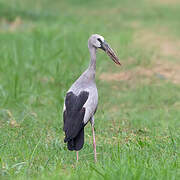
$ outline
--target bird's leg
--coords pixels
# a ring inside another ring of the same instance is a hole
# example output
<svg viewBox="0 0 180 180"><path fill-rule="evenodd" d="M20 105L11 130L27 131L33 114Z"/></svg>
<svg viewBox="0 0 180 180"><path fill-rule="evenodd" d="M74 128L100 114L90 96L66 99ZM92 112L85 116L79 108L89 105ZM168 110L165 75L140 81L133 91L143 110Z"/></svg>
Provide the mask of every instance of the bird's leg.
<svg viewBox="0 0 180 180"><path fill-rule="evenodd" d="M97 161L96 148L95 135L94 126L92 126L93 139L93 143L94 153L94 159L96 163Z"/></svg>
<svg viewBox="0 0 180 180"><path fill-rule="evenodd" d="M76 157L77 163L79 159L78 152L78 151L76 151Z"/></svg>
<svg viewBox="0 0 180 180"><path fill-rule="evenodd" d="M92 131L93 137L93 141L94 155L94 159L96 163L97 161L96 148L95 134L94 127L94 117L92 117L91 121Z"/></svg>

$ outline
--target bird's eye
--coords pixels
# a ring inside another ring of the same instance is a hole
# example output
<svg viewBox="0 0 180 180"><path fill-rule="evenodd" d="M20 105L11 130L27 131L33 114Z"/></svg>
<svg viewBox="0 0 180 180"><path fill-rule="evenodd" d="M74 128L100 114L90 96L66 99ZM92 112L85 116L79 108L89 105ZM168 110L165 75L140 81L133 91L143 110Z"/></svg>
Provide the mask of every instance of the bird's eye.
<svg viewBox="0 0 180 180"><path fill-rule="evenodd" d="M99 38L96 39L101 43L102 43L101 39Z"/></svg>

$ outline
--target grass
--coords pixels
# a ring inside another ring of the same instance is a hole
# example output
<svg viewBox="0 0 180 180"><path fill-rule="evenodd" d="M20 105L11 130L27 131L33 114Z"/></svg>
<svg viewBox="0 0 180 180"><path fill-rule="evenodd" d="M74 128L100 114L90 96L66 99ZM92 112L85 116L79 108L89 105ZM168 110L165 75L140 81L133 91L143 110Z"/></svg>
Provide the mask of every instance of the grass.
<svg viewBox="0 0 180 180"><path fill-rule="evenodd" d="M173 73L173 69L160 72L161 76L150 76L135 74L130 79L106 81L100 78L101 73L109 73L110 77L113 73L132 72L140 67L150 69L156 66L156 62L166 63L171 62L180 67L175 50L171 52L171 56L167 57L162 54L160 50L149 46L152 42L137 43L146 35L136 36L140 31L152 32L160 36L172 37L179 41L180 36L179 29L179 17L180 5L178 1L169 5L160 1L138 0L134 2L127 0L98 1L78 0L59 1L41 0L37 1L11 0L4 1L0 0L0 179L159 179L180 179L180 173L180 127L180 82L174 83L172 77L166 76L167 72ZM121 59L123 66L120 68L114 65L104 53L98 51L97 70L96 80L99 91L99 106L95 117L98 163L94 164L93 158L92 137L90 125L86 126L85 143L84 148L80 152L80 159L78 165L75 160L75 153L68 151L63 141L64 135L62 129L62 113L63 101L65 93L73 82L88 66L89 54L87 46L87 39L93 33L102 34L115 50Z"/></svg>

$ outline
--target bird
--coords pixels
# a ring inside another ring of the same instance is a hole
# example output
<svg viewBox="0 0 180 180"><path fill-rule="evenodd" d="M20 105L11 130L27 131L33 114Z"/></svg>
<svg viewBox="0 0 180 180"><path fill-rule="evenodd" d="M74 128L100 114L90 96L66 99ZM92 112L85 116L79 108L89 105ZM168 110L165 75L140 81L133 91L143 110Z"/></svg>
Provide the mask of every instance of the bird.
<svg viewBox="0 0 180 180"><path fill-rule="evenodd" d="M103 50L116 64L121 65L121 64L117 56L113 50L105 40L103 36L96 34L92 34L88 40L88 46L90 54L90 62L88 67L76 81L72 85L67 92L64 99L63 116L63 130L65 133L64 143L67 143L68 150L72 151L76 151L76 157L77 163L79 158L78 152L83 148L84 142L84 129L88 122L92 123L91 124L93 138L94 160L97 163L96 145L95 136L95 132L94 128L95 124L94 116L96 112L98 104L98 93L95 81L96 65L96 55L97 49Z"/></svg>

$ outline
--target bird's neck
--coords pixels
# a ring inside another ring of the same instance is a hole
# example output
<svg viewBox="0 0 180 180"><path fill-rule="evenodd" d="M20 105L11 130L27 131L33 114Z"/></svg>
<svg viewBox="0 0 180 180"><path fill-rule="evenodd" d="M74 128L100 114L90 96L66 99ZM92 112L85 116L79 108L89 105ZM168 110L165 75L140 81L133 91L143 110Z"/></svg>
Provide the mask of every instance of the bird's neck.
<svg viewBox="0 0 180 180"><path fill-rule="evenodd" d="M89 46L90 58L90 63L88 68L90 71L95 73L96 69L96 48L92 46L90 48Z"/></svg>
<svg viewBox="0 0 180 180"><path fill-rule="evenodd" d="M87 80L90 81L94 81L95 79L96 64L96 48L92 46L88 45L90 54L90 62L89 66L85 72L83 73L83 77L87 82Z"/></svg>

